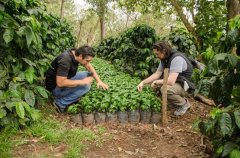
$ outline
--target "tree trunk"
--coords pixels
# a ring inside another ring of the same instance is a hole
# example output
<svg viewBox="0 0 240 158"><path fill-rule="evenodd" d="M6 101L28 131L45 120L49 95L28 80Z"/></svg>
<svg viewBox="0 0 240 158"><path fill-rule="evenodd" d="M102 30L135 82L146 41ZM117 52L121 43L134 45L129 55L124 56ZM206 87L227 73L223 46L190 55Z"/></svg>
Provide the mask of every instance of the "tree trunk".
<svg viewBox="0 0 240 158"><path fill-rule="evenodd" d="M186 17L186 16L183 11L183 8L178 4L180 3L176 1L178 0L170 0L170 1L172 5L175 9L182 21L185 26L189 32L190 33L191 33L195 40L198 48L199 50L201 46L201 42L200 38L197 34L195 29L191 24Z"/></svg>
<svg viewBox="0 0 240 158"><path fill-rule="evenodd" d="M130 16L130 14L131 13L127 12L127 18L125 26L125 28L128 28L128 24Z"/></svg>
<svg viewBox="0 0 240 158"><path fill-rule="evenodd" d="M91 27L87 38L87 43L90 47L91 46L95 38L95 32L99 24L99 20L98 20L94 27Z"/></svg>
<svg viewBox="0 0 240 158"><path fill-rule="evenodd" d="M92 37L92 31L93 27L91 27L89 33L88 34L87 41L87 45L89 45L90 41L90 40Z"/></svg>
<svg viewBox="0 0 240 158"><path fill-rule="evenodd" d="M77 47L79 47L79 44L81 32L83 23L83 21L80 21L79 24L79 30L77 38Z"/></svg>
<svg viewBox="0 0 240 158"><path fill-rule="evenodd" d="M60 17L62 20L63 16L63 12L64 8L63 10L64 6L64 0L62 0L61 4Z"/></svg>
<svg viewBox="0 0 240 158"><path fill-rule="evenodd" d="M237 15L240 14L240 1L238 0L227 0L226 7L227 5L227 19L229 20L233 18Z"/></svg>
<svg viewBox="0 0 240 158"><path fill-rule="evenodd" d="M100 38L101 36L101 41L104 39L105 35L105 14L103 14L100 18L100 25L101 35Z"/></svg>

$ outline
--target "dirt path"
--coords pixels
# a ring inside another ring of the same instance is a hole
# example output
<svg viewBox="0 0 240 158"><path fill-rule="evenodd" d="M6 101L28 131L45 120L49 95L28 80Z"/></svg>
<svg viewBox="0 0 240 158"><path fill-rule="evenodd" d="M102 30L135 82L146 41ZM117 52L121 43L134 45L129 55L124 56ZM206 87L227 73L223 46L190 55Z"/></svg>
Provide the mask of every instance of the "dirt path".
<svg viewBox="0 0 240 158"><path fill-rule="evenodd" d="M173 109L168 112L169 118L169 122L167 127L162 127L161 125L141 124L134 125L130 124L113 124L107 123L99 125L94 125L81 128L89 128L99 134L99 128L103 129L100 141L90 142L84 142L87 148L84 152L84 157L89 158L138 158L136 157L145 158L206 158L211 157L205 153L205 147L201 145L201 134L198 132L192 129L193 122L199 119L206 117L211 107L191 99L192 107L184 116L178 118L173 115L174 109ZM31 157L39 157L39 153L44 153L47 158L50 154L52 157L64 157L64 153L66 153L68 147L64 144L57 144L54 146L50 146L47 144L37 143L33 141L22 146L18 146L14 151L14 157L29 157L26 155L31 155ZM66 120L70 116L62 115L56 115L60 119ZM80 128L72 124L74 123L69 122L69 128Z"/></svg>
<svg viewBox="0 0 240 158"><path fill-rule="evenodd" d="M141 124L135 125L125 124L107 124L101 125L106 128L105 138L105 142L102 142L100 146L96 144L88 143L87 148L85 152L85 156L91 158L124 158L129 158L140 157L149 158L147 157L155 158L198 158L211 157L205 153L205 147L201 145L201 135L196 131L192 130L192 123L198 118L205 118L208 113L209 113L210 107L201 103L192 100L192 107L188 113L183 116L178 118L174 117L173 113L174 109L169 111L169 123L167 127L163 127L160 125L147 125Z"/></svg>

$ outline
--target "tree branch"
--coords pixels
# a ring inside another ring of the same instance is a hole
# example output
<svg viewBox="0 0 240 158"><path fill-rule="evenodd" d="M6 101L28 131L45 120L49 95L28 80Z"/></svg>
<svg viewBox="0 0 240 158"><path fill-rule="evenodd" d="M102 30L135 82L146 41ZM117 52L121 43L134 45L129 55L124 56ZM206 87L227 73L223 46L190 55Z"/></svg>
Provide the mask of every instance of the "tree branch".
<svg viewBox="0 0 240 158"><path fill-rule="evenodd" d="M181 19L183 23L187 29L193 36L194 37L197 44L198 48L200 48L200 41L195 29L190 23L186 17L186 16L183 12L183 8L181 7L177 1L178 0L170 0L170 1L172 5L175 9Z"/></svg>

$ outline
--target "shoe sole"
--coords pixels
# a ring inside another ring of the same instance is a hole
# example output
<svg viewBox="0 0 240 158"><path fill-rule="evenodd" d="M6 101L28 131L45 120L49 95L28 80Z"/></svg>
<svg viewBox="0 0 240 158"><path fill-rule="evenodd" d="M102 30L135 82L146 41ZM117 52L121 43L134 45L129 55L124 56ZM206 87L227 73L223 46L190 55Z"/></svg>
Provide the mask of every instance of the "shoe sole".
<svg viewBox="0 0 240 158"><path fill-rule="evenodd" d="M182 114L175 114L176 110L174 113L175 116L183 116L188 110L191 106L192 105L189 105L185 108L187 108L185 112Z"/></svg>
<svg viewBox="0 0 240 158"><path fill-rule="evenodd" d="M53 104L55 108L58 113L63 113L56 104L57 103L53 103Z"/></svg>

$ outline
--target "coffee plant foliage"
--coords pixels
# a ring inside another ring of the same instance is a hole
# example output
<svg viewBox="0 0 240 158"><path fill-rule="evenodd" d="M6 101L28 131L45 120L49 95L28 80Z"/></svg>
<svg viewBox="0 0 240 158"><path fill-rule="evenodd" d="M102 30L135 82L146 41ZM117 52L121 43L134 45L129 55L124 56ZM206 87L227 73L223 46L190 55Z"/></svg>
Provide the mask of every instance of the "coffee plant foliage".
<svg viewBox="0 0 240 158"><path fill-rule="evenodd" d="M167 36L161 37L161 40L165 40L170 42L173 48L181 52L186 54L189 57L194 59L198 57L199 53L193 38L186 30L187 29L179 28L174 28Z"/></svg>
<svg viewBox="0 0 240 158"><path fill-rule="evenodd" d="M40 114L38 110L35 109L36 104L44 103L48 97L48 93L42 85L44 74L49 65L49 61L53 56L69 47L73 47L74 43L74 39L71 33L71 29L67 23L52 15L47 13L44 5L41 1L35 0L0 0L0 55L0 105L0 129L10 124L21 125L25 125L32 121L37 120Z"/></svg>
<svg viewBox="0 0 240 158"><path fill-rule="evenodd" d="M159 40L163 40L167 41L171 44L173 48L181 52L194 59L198 58L199 54L193 38L186 30L182 28L178 28L174 29L169 35L165 36L157 36L154 29L146 25L138 25L124 32L118 37L110 37L102 41L96 49L98 56L102 58L110 61L120 70L125 71L133 76L138 76L141 78L145 78L155 72L157 67L158 67L159 61L154 55L152 50L152 46L155 42Z"/></svg>
<svg viewBox="0 0 240 158"><path fill-rule="evenodd" d="M140 79L136 77L131 77L130 75L123 72L119 71L112 65L107 61L103 60L99 58L94 58L92 63L98 73L105 83L109 84L109 88L107 91L102 89L96 89L96 82L92 86L91 91L81 98L79 105L75 105L81 108L77 109L85 113L96 112L108 112L112 113L120 111L137 110L153 111L158 112L161 110L161 102L152 89L148 86L145 87L142 92L138 92L137 85L140 81ZM77 108L71 108L74 110L70 112L77 113L73 111Z"/></svg>
<svg viewBox="0 0 240 158"><path fill-rule="evenodd" d="M240 33L239 35L240 27L240 16L236 16L235 18L230 21L230 26L231 30L225 35L220 39L219 46L214 50L215 52L213 58L209 62L204 74L199 76L200 80L200 85L208 85L209 92L205 94L213 99L218 106L218 108L213 109L210 114L210 120L200 121L199 126L201 132L209 137L212 142L214 150L214 157L226 157L235 158L240 157L240 141L239 137L240 125L240 76L240 60L239 56L240 42ZM200 87L200 90L205 88L206 86Z"/></svg>
<svg viewBox="0 0 240 158"><path fill-rule="evenodd" d="M154 29L146 25L138 25L123 32L120 36L115 38L111 37L106 39L102 41L96 49L97 55L102 58L111 61L118 69L126 72L134 76L138 76L144 78L155 72L159 62L154 56L152 50L152 46L158 38L156 34Z"/></svg>

